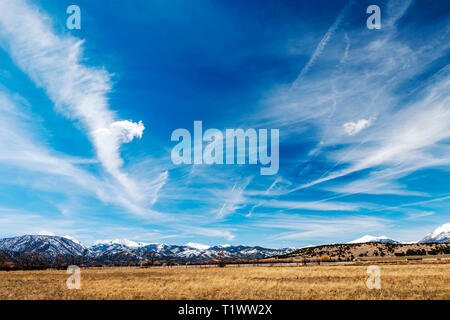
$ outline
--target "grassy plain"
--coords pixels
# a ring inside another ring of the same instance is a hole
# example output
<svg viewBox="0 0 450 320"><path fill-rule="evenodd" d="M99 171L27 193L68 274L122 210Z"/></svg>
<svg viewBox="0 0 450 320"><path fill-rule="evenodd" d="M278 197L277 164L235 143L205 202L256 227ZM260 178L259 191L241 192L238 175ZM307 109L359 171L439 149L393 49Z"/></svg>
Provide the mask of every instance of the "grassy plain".
<svg viewBox="0 0 450 320"><path fill-rule="evenodd" d="M0 299L450 299L450 263L423 263L414 264L387 264L379 265L381 270L381 290L370 290L366 288L367 265L325 265L289 267L285 266L261 267L257 266L214 268L123 268L81 269L81 290L67 290L66 281L69 276L64 270L26 271L0 271Z"/></svg>

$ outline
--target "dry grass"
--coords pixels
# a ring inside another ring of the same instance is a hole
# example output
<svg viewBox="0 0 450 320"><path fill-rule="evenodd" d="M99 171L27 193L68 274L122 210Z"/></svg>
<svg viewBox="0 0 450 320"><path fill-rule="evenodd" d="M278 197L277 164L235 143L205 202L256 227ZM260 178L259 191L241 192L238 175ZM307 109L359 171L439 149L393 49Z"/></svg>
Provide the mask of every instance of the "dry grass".
<svg viewBox="0 0 450 320"><path fill-rule="evenodd" d="M121 269L117 268L105 269L82 269L82 288L78 290L67 290L65 282L68 276L64 271L26 271L0 272L0 299L450 299L450 264L422 264L390 265L381 265L381 290L367 290L365 283L368 276L366 272L367 266L323 266L281 267L237 267L215 268L179 268Z"/></svg>

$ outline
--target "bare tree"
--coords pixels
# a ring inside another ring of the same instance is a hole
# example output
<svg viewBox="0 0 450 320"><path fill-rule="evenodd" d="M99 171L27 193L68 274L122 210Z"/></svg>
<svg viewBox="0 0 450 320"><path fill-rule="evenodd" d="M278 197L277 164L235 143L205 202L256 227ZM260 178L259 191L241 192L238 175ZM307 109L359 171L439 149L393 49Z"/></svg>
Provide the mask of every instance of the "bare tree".
<svg viewBox="0 0 450 320"><path fill-rule="evenodd" d="M10 269L14 267L14 265L7 251L3 251L1 252L0 253L0 269L5 270L6 270Z"/></svg>
<svg viewBox="0 0 450 320"><path fill-rule="evenodd" d="M143 256L146 261L146 265L153 265L156 260L157 256L157 253L154 251L144 251Z"/></svg>
<svg viewBox="0 0 450 320"><path fill-rule="evenodd" d="M67 264L66 261L66 256L62 254L57 254L53 259L53 267L57 269L61 269L65 268Z"/></svg>

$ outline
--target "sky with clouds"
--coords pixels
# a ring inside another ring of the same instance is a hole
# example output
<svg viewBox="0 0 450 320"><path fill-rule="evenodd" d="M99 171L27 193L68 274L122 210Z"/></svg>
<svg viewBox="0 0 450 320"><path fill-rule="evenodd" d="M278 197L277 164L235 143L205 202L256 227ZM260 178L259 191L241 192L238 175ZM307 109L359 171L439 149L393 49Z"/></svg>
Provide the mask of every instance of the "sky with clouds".
<svg viewBox="0 0 450 320"><path fill-rule="evenodd" d="M74 3L52 0L17 0L0 2L0 237L39 233L71 236L88 245L102 239L126 238L135 241L172 243L241 244L281 247L346 242L366 234L383 235L405 241L418 240L438 226L450 221L450 4L447 0L312 1L145 1L79 0ZM194 121L202 121L204 130L214 128L223 131L229 128L279 129L279 172L275 175L260 175L260 165L175 164L171 161L172 131L183 127L193 133ZM81 30L68 30L66 7L76 3L81 9ZM381 30L366 28L367 6L375 4L381 8Z"/></svg>

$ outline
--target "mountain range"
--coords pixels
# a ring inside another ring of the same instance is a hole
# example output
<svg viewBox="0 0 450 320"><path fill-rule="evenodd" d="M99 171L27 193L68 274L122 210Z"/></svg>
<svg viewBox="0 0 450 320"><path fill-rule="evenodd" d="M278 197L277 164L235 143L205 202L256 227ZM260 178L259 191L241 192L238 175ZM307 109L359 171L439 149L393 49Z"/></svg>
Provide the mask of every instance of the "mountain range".
<svg viewBox="0 0 450 320"><path fill-rule="evenodd" d="M245 246L241 245L235 246L225 245L221 245L210 247L198 244L177 245L173 245L158 243L149 244L145 243L138 243L126 240L101 241L90 247L86 247L67 238L58 236L42 235L24 235L24 236L2 239L0 241L0 251L6 251L15 255L37 252L46 254L49 258L53 258L58 255L83 257L85 260L103 262L116 262L152 260L205 261L217 257L233 259L247 259L262 258L285 254L294 251L295 248L270 249L257 246Z"/></svg>
<svg viewBox="0 0 450 320"><path fill-rule="evenodd" d="M109 262L118 262L156 260L199 261L206 261L216 257L231 259L257 259L288 254L296 250L296 248L289 248L271 249L258 246L230 245L219 245L210 247L206 245L194 243L189 243L185 245L172 245L160 243L144 243L121 239L109 241L99 241L92 246L86 247L74 239L67 237L44 235L26 235L0 240L0 251L6 251L14 255L36 252L46 254L50 259L59 255L83 257L86 261ZM439 227L416 243L450 243L450 222ZM383 236L373 236L367 235L349 242L349 244L374 242L375 243L401 244L402 242Z"/></svg>

